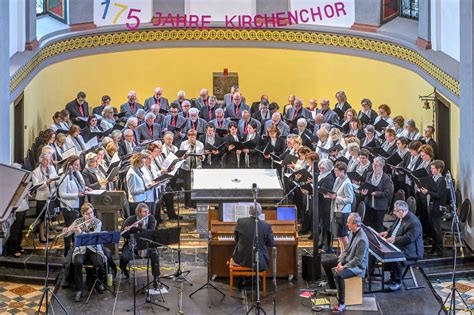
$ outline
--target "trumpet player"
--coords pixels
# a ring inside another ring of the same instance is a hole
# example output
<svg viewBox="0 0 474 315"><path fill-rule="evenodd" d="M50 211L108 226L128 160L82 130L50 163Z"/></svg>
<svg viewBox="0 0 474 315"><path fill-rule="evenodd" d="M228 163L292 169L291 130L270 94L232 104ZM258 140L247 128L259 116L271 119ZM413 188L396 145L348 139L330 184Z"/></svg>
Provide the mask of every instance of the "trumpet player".
<svg viewBox="0 0 474 315"><path fill-rule="evenodd" d="M126 219L122 227L122 236L124 237L125 241L120 258L120 268L122 271L125 278L129 278L129 272L127 268L128 265L133 256L130 241L130 234L132 234L149 230L155 230L157 223L155 218L150 213L148 206L144 203L139 203L135 210L135 214ZM152 274L155 280L159 277L160 273L159 264L159 257L157 251L154 249L150 249L146 255L150 255ZM135 256L139 257L138 250L135 249Z"/></svg>
<svg viewBox="0 0 474 315"><path fill-rule="evenodd" d="M72 254L72 261L74 265L74 277L76 289L75 299L76 303L82 301L83 292L82 267L86 261L92 263L94 267L99 269L98 275L103 275L105 274L103 269L107 260L102 245L95 245L91 246L83 246L75 247ZM81 209L82 216L74 221L71 226L63 229L63 233L68 234L73 234L76 236L86 233L96 233L101 231L102 224L100 220L95 217L93 206L89 203L84 203ZM105 289L101 283L98 288L99 292L103 292ZM100 279L104 281L106 279Z"/></svg>

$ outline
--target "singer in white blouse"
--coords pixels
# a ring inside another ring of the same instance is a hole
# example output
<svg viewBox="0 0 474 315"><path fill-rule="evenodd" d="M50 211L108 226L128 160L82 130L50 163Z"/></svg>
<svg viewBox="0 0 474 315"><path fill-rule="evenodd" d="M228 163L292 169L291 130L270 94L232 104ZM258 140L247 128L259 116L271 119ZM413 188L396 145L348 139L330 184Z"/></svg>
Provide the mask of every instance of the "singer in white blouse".
<svg viewBox="0 0 474 315"><path fill-rule="evenodd" d="M56 190L56 186L52 179L56 178L58 176L54 167L52 164L52 155L48 153L41 153L39 161L39 165L32 173L32 178L33 186L41 185L36 191L36 216L42 215L39 221L39 230L40 242L45 242L46 240L45 235L44 214L42 211L45 205L48 198L51 197L52 193Z"/></svg>

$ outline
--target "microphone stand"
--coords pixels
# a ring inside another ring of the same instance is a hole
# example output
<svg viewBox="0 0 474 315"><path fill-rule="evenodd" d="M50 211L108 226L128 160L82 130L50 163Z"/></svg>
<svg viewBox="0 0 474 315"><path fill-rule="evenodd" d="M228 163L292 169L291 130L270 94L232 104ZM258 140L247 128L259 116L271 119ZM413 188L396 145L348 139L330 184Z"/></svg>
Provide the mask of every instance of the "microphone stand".
<svg viewBox="0 0 474 315"><path fill-rule="evenodd" d="M257 271L255 275L256 279L256 298L255 302L246 314L249 314L255 307L255 314L260 315L261 312L266 315L265 311L261 306L260 283L259 273L260 271L259 264L260 260L259 257L260 251L259 244L258 225L259 221L257 209L257 202L258 188L255 182L252 186L253 197L254 201L255 217L255 230L254 243L253 252L255 259L254 261L256 266L255 270ZM266 282L266 279L261 280Z"/></svg>
<svg viewBox="0 0 474 315"><path fill-rule="evenodd" d="M201 286L201 287L194 291L190 294L189 295L190 298L196 293L203 289L207 289L211 288L218 292L224 297L225 297L225 294L219 289L211 283L211 280L209 274L209 269L208 267L207 281L206 283ZM206 237L208 241L208 248L211 248L209 242L210 244L211 237L209 231L206 235ZM210 301L209 302L209 308L211 308Z"/></svg>
<svg viewBox="0 0 474 315"><path fill-rule="evenodd" d="M44 300L46 307L44 314L49 314L50 307L52 310L52 302L57 301L61 308L66 314L70 314L68 312L59 298L49 287L48 281L50 269L49 268L49 216L48 210L51 201L56 199L56 195L54 194L52 195L55 197L49 196L42 210L44 213L45 231L46 235L45 253L45 257L46 273L44 286L42 290L43 291L38 305L38 309L35 314L39 315ZM48 296L51 295L51 298Z"/></svg>
<svg viewBox="0 0 474 315"><path fill-rule="evenodd" d="M459 218L456 211L456 198L455 191L451 175L449 170L446 175L447 183L451 196L451 205L453 214L451 228L451 232L453 236L452 247L452 262L453 266L452 273L452 278L451 291L448 295L443 302L439 311L438 310L438 315L443 311L449 315L453 314L454 315L456 314L456 294L457 294L469 313L472 314L472 310L466 302L456 286L457 249L456 238L456 233L459 238L459 244L460 248L461 256L464 257L463 248L463 242L462 237L460 233L459 222ZM446 309L446 303L449 299L450 305L448 309Z"/></svg>
<svg viewBox="0 0 474 315"><path fill-rule="evenodd" d="M283 202L283 201L287 200L288 196L296 190L296 189L301 187L302 186L295 181L292 181L295 186L276 204L278 206L282 204Z"/></svg>
<svg viewBox="0 0 474 315"><path fill-rule="evenodd" d="M179 237L178 242L178 248L176 249L178 257L178 266L174 274L169 275L162 277L165 279L172 279L176 281L185 282L192 286L193 284L187 277L190 273L192 271L188 270L184 271L181 268L181 245L180 247L181 241ZM192 190L181 190L179 191L175 191L165 192L168 193L172 193L183 194L188 192L192 192ZM179 201L178 203L178 214L177 227L180 228L180 212Z"/></svg>

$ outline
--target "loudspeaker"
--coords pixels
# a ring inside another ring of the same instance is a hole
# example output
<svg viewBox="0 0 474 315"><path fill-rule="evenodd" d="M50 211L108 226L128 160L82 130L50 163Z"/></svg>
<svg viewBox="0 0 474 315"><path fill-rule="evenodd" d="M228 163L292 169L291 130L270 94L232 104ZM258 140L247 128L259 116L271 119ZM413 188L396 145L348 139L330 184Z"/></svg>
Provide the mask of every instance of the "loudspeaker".
<svg viewBox="0 0 474 315"><path fill-rule="evenodd" d="M313 281L320 280L321 278L321 256L316 256L316 267L314 264L313 260L313 256L303 255L302 258L302 278L306 281Z"/></svg>

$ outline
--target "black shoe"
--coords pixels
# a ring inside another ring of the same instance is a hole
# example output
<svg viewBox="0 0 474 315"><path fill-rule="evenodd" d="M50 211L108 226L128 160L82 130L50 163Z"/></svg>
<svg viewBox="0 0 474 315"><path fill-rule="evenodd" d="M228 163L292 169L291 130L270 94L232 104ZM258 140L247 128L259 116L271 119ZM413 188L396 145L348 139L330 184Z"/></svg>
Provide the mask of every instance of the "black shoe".
<svg viewBox="0 0 474 315"><path fill-rule="evenodd" d="M433 254L433 256L438 257L443 257L444 255L442 251L435 251Z"/></svg>
<svg viewBox="0 0 474 315"><path fill-rule="evenodd" d="M82 300L82 293L81 291L77 291L75 297L75 302L81 302Z"/></svg>
<svg viewBox="0 0 474 315"><path fill-rule="evenodd" d="M122 271L124 279L129 279L130 276L129 273L128 269L124 268L126 269L122 269Z"/></svg>
<svg viewBox="0 0 474 315"><path fill-rule="evenodd" d="M399 283L393 283L393 284L389 286L389 289L392 291L396 291L401 290L401 284Z"/></svg>
<svg viewBox="0 0 474 315"><path fill-rule="evenodd" d="M310 234L308 236L308 240L312 240L313 239L313 235L311 231Z"/></svg>

